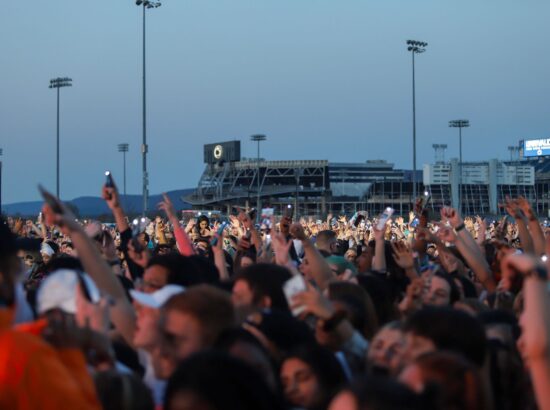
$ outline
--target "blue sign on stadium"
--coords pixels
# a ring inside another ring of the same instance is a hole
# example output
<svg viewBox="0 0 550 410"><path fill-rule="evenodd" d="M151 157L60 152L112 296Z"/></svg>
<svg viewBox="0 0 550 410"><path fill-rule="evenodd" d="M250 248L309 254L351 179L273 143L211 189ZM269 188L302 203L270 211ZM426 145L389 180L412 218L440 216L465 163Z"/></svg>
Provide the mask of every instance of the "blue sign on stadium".
<svg viewBox="0 0 550 410"><path fill-rule="evenodd" d="M529 157L546 156L550 155L550 139L538 139L534 140L524 140L523 155L525 157Z"/></svg>

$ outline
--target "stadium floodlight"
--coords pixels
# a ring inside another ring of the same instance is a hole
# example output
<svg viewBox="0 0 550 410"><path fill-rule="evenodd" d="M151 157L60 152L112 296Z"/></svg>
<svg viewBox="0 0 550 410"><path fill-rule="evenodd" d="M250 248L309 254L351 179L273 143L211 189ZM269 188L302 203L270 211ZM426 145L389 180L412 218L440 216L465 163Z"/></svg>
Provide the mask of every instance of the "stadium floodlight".
<svg viewBox="0 0 550 410"><path fill-rule="evenodd" d="M136 0L136 6L143 6L142 29L142 70L143 74L142 81L142 142L141 150L142 154L142 184L143 206L143 215L146 215L148 204L148 185L147 160L147 156L148 150L146 134L146 9L157 8L161 6L161 1L140 0Z"/></svg>
<svg viewBox="0 0 550 410"><path fill-rule="evenodd" d="M416 149L416 114L415 91L415 55L418 54L425 53L428 43L414 40L406 40L407 49L412 55L412 97L413 101L412 105L413 115L413 174L412 178L413 192L413 201L416 200L417 191L416 180L416 156L417 158Z"/></svg>
<svg viewBox="0 0 550 410"><path fill-rule="evenodd" d="M123 155L123 189L125 198L127 194L126 189L126 154L129 150L129 144L127 143L120 143L122 144L118 144L118 152L121 152Z"/></svg>
<svg viewBox="0 0 550 410"><path fill-rule="evenodd" d="M256 211L257 218L261 218L261 213L260 209L261 205L261 195L260 172L260 142L264 141L267 139L265 135L261 134L257 134L250 137L251 141L257 142L257 203L256 207L257 213Z"/></svg>
<svg viewBox="0 0 550 410"><path fill-rule="evenodd" d="M468 128L470 125L469 120L465 119L460 119L454 120L449 121L449 127L454 128L459 128L459 188L460 186L459 193L459 211L462 212L461 188L462 190L462 169L463 165L462 150L462 128Z"/></svg>
<svg viewBox="0 0 550 410"><path fill-rule="evenodd" d="M65 87L72 87L72 79L67 77L58 77L50 80L49 89L57 89L57 120L56 143L56 195L59 199L60 195L60 145L59 138L60 98L60 88Z"/></svg>

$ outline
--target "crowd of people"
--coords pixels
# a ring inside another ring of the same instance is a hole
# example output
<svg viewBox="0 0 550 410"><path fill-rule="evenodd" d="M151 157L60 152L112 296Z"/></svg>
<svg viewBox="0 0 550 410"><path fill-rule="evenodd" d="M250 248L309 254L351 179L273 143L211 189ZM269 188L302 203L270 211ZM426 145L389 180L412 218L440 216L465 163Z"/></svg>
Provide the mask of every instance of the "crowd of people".
<svg viewBox="0 0 550 410"><path fill-rule="evenodd" d="M255 409L358 410L399 409L550 409L550 299L548 281L549 234L525 198L508 198L502 206L508 216L495 220L461 216L457 210L446 206L436 213L419 200L408 215L328 215L324 221L311 218L293 220L290 208L277 215L257 215L254 210L236 208L235 214L213 221L204 214L183 223L167 195L159 205L159 217L128 220L115 185L102 187L102 195L113 216L114 224L78 220L67 206L49 194L37 220L3 218L0 224L0 409L154 409L177 410Z"/></svg>

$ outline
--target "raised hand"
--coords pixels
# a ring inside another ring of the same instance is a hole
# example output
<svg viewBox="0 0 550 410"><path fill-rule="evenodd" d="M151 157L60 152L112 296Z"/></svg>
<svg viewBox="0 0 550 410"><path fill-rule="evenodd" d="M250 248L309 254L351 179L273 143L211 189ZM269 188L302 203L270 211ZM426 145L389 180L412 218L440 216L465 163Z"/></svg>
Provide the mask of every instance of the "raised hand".
<svg viewBox="0 0 550 410"><path fill-rule="evenodd" d="M459 226L464 222L459 213L456 209L449 207L443 207L440 212L441 212L442 221L446 222L447 220L453 228L457 228Z"/></svg>
<svg viewBox="0 0 550 410"><path fill-rule="evenodd" d="M166 214L169 220L177 219L177 217L173 204L170 199L166 193L162 193L163 199L163 201L159 202L158 207L159 209L163 210Z"/></svg>
<svg viewBox="0 0 550 410"><path fill-rule="evenodd" d="M448 226L443 224L439 224L439 228L440 228L437 233L437 235L441 241L446 242L453 243L455 242L457 238L456 234L452 228Z"/></svg>
<svg viewBox="0 0 550 410"><path fill-rule="evenodd" d="M308 289L293 296L291 304L291 309L304 308L304 314L312 314L320 319L327 320L335 313L335 309L331 302L320 292L308 283Z"/></svg>
<svg viewBox="0 0 550 410"><path fill-rule="evenodd" d="M117 187L116 186L113 180L113 187L108 187L105 185L103 185L102 190L102 197L106 202L108 206L111 210L114 210L120 207L120 199Z"/></svg>
<svg viewBox="0 0 550 410"><path fill-rule="evenodd" d="M405 270L414 268L414 258L412 250L408 244L404 242L392 242L391 244L393 251L393 255L394 259L398 266Z"/></svg>
<svg viewBox="0 0 550 410"><path fill-rule="evenodd" d="M298 223L293 223L290 227L290 234L291 234L293 238L303 241L307 239L304 229L302 225Z"/></svg>
<svg viewBox="0 0 550 410"><path fill-rule="evenodd" d="M290 247L292 246L292 240L287 241L284 235L280 233L274 232L273 231L271 239L272 238L271 242L273 251L275 254L275 260L277 264L285 266L288 264L290 259L289 256Z"/></svg>

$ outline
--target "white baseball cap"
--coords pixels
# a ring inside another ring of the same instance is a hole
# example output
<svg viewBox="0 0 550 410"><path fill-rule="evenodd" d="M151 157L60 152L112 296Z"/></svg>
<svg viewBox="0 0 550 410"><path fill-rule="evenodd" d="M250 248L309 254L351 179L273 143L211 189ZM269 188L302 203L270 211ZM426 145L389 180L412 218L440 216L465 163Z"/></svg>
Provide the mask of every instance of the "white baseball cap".
<svg viewBox="0 0 550 410"><path fill-rule="evenodd" d="M39 315L51 309L57 308L67 313L76 314L76 291L80 281L78 275L81 275L82 281L93 303L98 303L100 300L100 292L92 279L85 273L80 273L70 269L60 269L53 272L43 281L38 290L37 295L37 311Z"/></svg>
<svg viewBox="0 0 550 410"><path fill-rule="evenodd" d="M164 305L171 297L184 291L185 291L185 288L181 286L172 284L169 284L156 291L152 293L146 293L134 290L130 290L130 293L133 299L138 303L142 305L158 309Z"/></svg>

